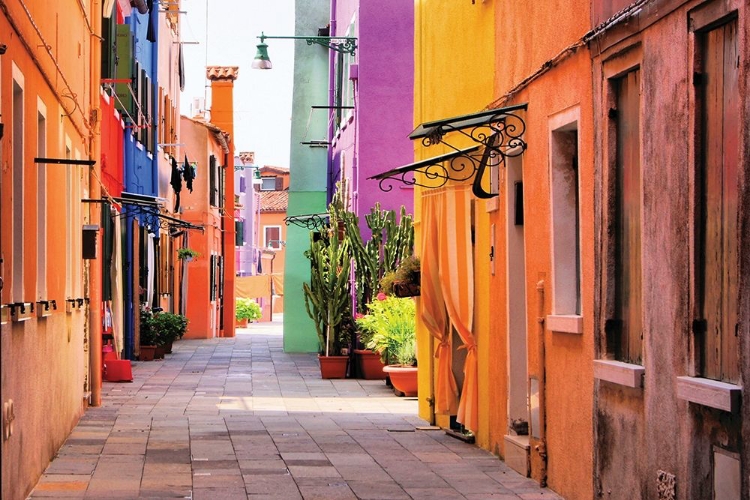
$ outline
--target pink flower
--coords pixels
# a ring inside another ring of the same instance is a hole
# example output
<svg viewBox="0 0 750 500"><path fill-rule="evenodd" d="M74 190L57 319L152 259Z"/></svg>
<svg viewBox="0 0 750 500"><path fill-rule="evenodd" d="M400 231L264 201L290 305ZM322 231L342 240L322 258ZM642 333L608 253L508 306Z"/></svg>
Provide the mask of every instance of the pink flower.
<svg viewBox="0 0 750 500"><path fill-rule="evenodd" d="M379 292L376 298L380 301L382 301L386 299L386 295L382 292Z"/></svg>
<svg viewBox="0 0 750 500"><path fill-rule="evenodd" d="M354 315L354 319L357 320L362 318L366 316L365 315L361 313L357 313Z"/></svg>

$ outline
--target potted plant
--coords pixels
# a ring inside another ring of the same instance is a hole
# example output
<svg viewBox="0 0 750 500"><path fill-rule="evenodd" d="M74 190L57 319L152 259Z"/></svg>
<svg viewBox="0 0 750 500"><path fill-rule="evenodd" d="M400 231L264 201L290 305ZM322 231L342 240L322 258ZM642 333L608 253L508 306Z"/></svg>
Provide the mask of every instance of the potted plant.
<svg viewBox="0 0 750 500"><path fill-rule="evenodd" d="M194 250L186 247L177 249L177 255L179 259L189 262L193 260L193 258L200 256L200 254Z"/></svg>
<svg viewBox="0 0 750 500"><path fill-rule="evenodd" d="M172 353L172 343L176 340L180 339L185 333L187 328L188 320L185 316L178 314L167 312L156 312L149 320L151 328L155 333L156 337L156 342L158 347L163 347L165 353Z"/></svg>
<svg viewBox="0 0 750 500"><path fill-rule="evenodd" d="M146 306L142 306L140 312L140 327L139 334L140 340L139 355L138 357L140 361L150 361L154 359L157 345L157 337L156 332L151 325L151 321L153 314L150 308Z"/></svg>
<svg viewBox="0 0 750 500"><path fill-rule="evenodd" d="M248 321L255 321L261 318L262 314L261 307L255 300L247 298L243 298L236 298L235 307L235 315L238 327L247 327Z"/></svg>
<svg viewBox="0 0 750 500"><path fill-rule="evenodd" d="M384 275L380 283L382 291L387 294L391 294L400 297L411 297L420 295L421 271L421 267L419 258L415 256L410 256L403 259L395 270Z"/></svg>
<svg viewBox="0 0 750 500"><path fill-rule="evenodd" d="M310 283L303 283L304 296L306 311L313 321L320 344L320 362L322 378L345 378L348 356L341 355L342 348L348 348L347 330L340 327L343 319L351 312L351 301L349 279L350 260L346 241L339 242L337 231L333 231L317 240L311 232L311 245L304 255L311 261Z"/></svg>
<svg viewBox="0 0 750 500"><path fill-rule="evenodd" d="M417 396L416 339L416 307L413 299L390 296L381 292L374 301L368 304L368 313L358 318L357 323L367 340L366 346L380 353L382 361L386 364L384 371L388 373L395 390L407 396Z"/></svg>

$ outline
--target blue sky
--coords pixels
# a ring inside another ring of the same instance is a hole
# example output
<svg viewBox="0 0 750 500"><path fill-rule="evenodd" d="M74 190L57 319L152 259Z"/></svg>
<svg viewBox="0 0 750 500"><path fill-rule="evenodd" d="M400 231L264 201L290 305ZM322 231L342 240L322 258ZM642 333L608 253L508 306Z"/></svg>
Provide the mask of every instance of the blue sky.
<svg viewBox="0 0 750 500"><path fill-rule="evenodd" d="M239 66L239 75L234 88L235 112L235 151L255 151L257 164L289 168L289 162L294 42L290 40L268 40L269 54L273 64L273 70L254 70L250 67L256 51L257 37L263 31L268 35L294 35L294 0L183 0L181 9L188 13L182 15L181 37L184 42L201 42L196 44L183 44L185 62L186 84L181 96L181 114L192 116L191 107L194 97L206 97L206 105L210 108L210 89L206 89L205 69L206 65Z"/></svg>

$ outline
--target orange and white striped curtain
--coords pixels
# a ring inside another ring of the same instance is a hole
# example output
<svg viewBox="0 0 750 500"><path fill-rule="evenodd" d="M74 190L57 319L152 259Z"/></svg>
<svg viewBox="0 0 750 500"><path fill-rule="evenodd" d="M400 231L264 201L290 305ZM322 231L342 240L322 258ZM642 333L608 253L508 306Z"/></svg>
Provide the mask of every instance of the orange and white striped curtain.
<svg viewBox="0 0 750 500"><path fill-rule="evenodd" d="M436 393L436 410L444 410L444 406L438 406L438 401L445 403L451 393L455 395L455 381L452 375L449 336L445 329L445 321L443 311L447 309L449 320L463 341L461 348L468 349L464 369L464 380L457 412L457 421L469 429L476 431L478 427L478 363L475 340L472 331L474 303L473 251L471 235L471 195L470 186L458 186L435 190L422 196L423 239L422 244L423 259L422 266L422 317L439 344L436 354L439 360Z"/></svg>
<svg viewBox="0 0 750 500"><path fill-rule="evenodd" d="M421 318L438 344L434 354L437 361L437 372L435 394L435 411L439 414L455 414L458 406L458 389L452 370L452 353L449 333L446 328L445 305L440 282L439 248L438 243L440 214L443 208L443 199L436 193L432 192L422 196L422 237L421 246L422 250L421 261Z"/></svg>

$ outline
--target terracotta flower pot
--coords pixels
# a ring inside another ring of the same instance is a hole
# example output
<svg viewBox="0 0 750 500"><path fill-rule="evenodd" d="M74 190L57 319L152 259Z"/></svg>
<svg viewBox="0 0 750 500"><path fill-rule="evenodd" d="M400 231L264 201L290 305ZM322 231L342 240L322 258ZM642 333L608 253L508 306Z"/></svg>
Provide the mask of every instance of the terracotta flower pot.
<svg viewBox="0 0 750 500"><path fill-rule="evenodd" d="M389 365L383 369L389 376L394 389L402 393L407 397L413 397L418 395L418 388L417 367L413 366Z"/></svg>
<svg viewBox="0 0 750 500"><path fill-rule="evenodd" d="M165 353L170 354L172 353L173 345L173 341L169 341L164 344Z"/></svg>
<svg viewBox="0 0 750 500"><path fill-rule="evenodd" d="M239 328L247 328L248 326L248 319L246 318L242 319L236 319L236 327Z"/></svg>
<svg viewBox="0 0 750 500"><path fill-rule="evenodd" d="M150 361L154 360L155 356L156 346L148 346L140 345L139 361Z"/></svg>
<svg viewBox="0 0 750 500"><path fill-rule="evenodd" d="M320 364L321 376L324 379L336 379L345 378L349 356L324 356L318 355Z"/></svg>
<svg viewBox="0 0 750 500"><path fill-rule="evenodd" d="M382 380L386 378L386 374L383 370L385 365L382 361L379 353L371 350L364 350L356 349L354 352L359 361L360 374L363 379L370 380Z"/></svg>
<svg viewBox="0 0 750 500"><path fill-rule="evenodd" d="M166 349L165 346L161 345L162 346L157 346L154 353L154 359L164 359L166 353Z"/></svg>

